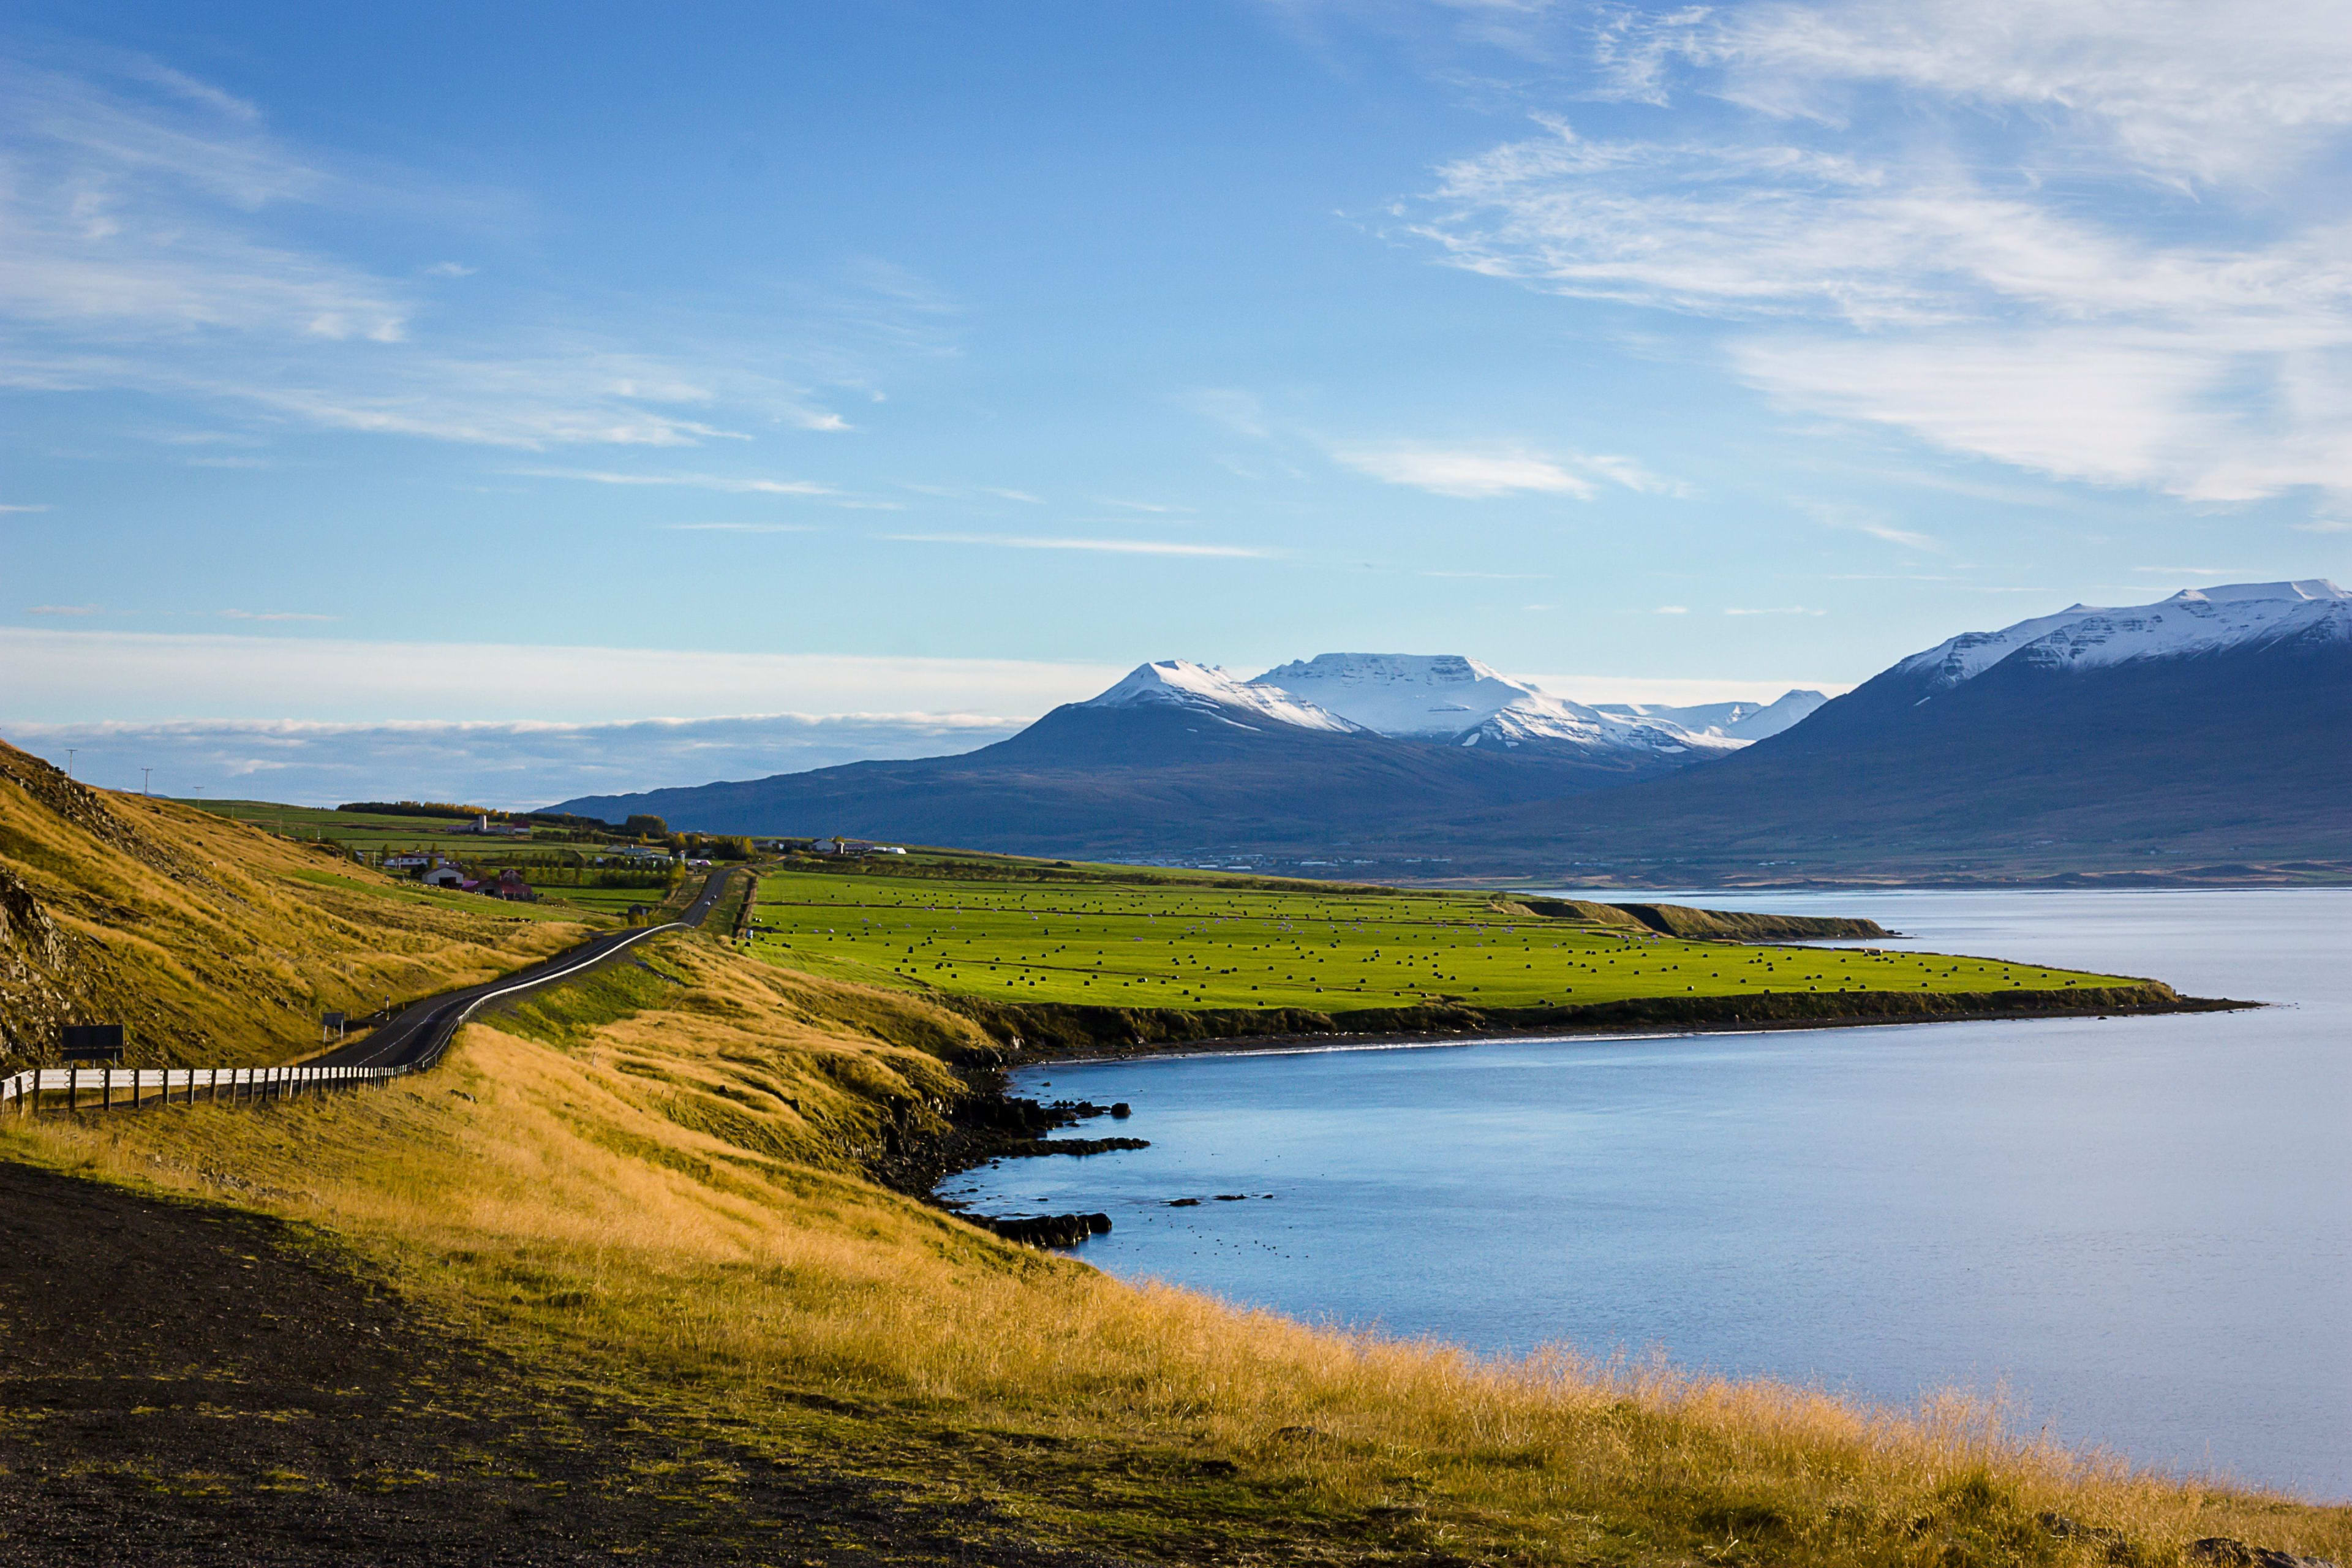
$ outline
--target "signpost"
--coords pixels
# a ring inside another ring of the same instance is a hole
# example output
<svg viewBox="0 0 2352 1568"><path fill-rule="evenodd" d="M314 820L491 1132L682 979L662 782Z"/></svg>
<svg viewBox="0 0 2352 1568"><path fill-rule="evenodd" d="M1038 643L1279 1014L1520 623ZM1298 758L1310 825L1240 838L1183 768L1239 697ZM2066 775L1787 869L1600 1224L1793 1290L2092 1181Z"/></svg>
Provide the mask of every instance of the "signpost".
<svg viewBox="0 0 2352 1568"><path fill-rule="evenodd" d="M121 1062L124 1052L124 1027L119 1024L67 1026L61 1029L60 1058L68 1063L91 1062Z"/></svg>

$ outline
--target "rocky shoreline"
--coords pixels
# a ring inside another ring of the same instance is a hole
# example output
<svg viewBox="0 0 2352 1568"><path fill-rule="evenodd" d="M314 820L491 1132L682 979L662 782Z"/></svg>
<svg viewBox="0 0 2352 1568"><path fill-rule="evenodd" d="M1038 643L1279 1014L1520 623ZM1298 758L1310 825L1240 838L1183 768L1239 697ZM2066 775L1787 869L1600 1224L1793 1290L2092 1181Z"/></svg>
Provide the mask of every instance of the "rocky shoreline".
<svg viewBox="0 0 2352 1568"><path fill-rule="evenodd" d="M2158 981L2126 986L1986 993L1794 993L1738 996L1638 998L1572 1006L1479 1009L1463 1005L1321 1014L1302 1010L1140 1009L1009 1004L972 996L938 999L982 1026L995 1043L954 1062L970 1092L931 1130L895 1128L877 1178L1006 1237L1037 1246L1068 1247L1110 1229L1106 1215L978 1216L938 1196L936 1188L950 1176L1002 1158L1089 1154L1150 1146L1135 1138L1049 1138L1046 1134L1100 1116L1123 1120L1129 1108L1080 1101L1043 1102L1009 1094L1007 1072L1015 1068L1161 1056L1442 1043L1519 1036L1680 1034L2224 1011L2263 1005L2255 1002L2184 996Z"/></svg>
<svg viewBox="0 0 2352 1568"><path fill-rule="evenodd" d="M1775 993L1737 996L1662 996L1580 1005L1483 1008L1461 1003L1328 1013L1305 1009L1167 1009L1002 1003L984 997L940 996L940 1003L971 1018L1003 1045L1004 1061L1016 1065L1347 1043L1408 1043L1493 1035L1718 1031L2237 1010L2262 1003L2183 996L2160 981L2142 981L2124 986L1967 993L1868 992Z"/></svg>

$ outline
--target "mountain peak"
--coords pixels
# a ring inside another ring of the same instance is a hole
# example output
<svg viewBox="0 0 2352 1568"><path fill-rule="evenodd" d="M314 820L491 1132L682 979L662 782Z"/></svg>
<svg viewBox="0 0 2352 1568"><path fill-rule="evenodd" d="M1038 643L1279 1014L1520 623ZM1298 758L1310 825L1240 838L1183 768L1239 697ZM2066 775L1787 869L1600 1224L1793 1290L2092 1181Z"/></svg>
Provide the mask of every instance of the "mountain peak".
<svg viewBox="0 0 2352 1568"><path fill-rule="evenodd" d="M1327 653L1272 668L1248 683L1255 688L1285 692L1383 734L1428 738L1457 736L1510 706L1552 702L1531 685L1506 678L1481 662L1458 655Z"/></svg>
<svg viewBox="0 0 2352 1568"><path fill-rule="evenodd" d="M2324 578L2263 584L2236 584L2183 590L2161 601L2138 606L2105 607L2078 604L2058 614L2022 621L1998 631L1964 634L1898 663L1896 670L1927 674L1938 688L1954 687L2014 658L2042 668L2094 668L2141 659L2179 658L2270 644L2289 637L2310 637L2352 639L2352 595Z"/></svg>
<svg viewBox="0 0 2352 1568"><path fill-rule="evenodd" d="M2279 601L2288 603L2352 599L2352 595L2326 578L2261 584L2242 584L2181 590L2164 602L2168 604L2209 603L2216 604L2263 601Z"/></svg>
<svg viewBox="0 0 2352 1568"><path fill-rule="evenodd" d="M1226 722L1244 723L1252 718L1312 730L1347 733L1360 726L1282 691L1239 681L1220 668L1178 658L1145 662L1100 695L1073 706L1088 709L1176 707L1212 715Z"/></svg>

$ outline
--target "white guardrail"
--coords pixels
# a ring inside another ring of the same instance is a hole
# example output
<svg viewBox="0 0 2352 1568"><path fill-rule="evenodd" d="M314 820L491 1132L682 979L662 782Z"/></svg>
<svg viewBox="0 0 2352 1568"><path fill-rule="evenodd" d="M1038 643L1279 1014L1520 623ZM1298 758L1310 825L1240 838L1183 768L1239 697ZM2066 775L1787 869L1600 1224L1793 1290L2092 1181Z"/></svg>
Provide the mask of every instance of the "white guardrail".
<svg viewBox="0 0 2352 1568"><path fill-rule="evenodd" d="M376 1068L312 1068L292 1067L162 1068L72 1066L24 1071L0 1080L0 1110L13 1109L22 1115L37 1110L42 1096L62 1096L53 1108L63 1110L105 1110L163 1103L226 1103L282 1099L304 1092L320 1093L380 1082L417 1070L416 1067Z"/></svg>
<svg viewBox="0 0 2352 1568"><path fill-rule="evenodd" d="M561 981L613 957L647 938L689 926L675 921L644 929L573 963L475 995L446 1019L428 1024L426 1047L412 1062L386 1067L276 1067L149 1068L81 1065L30 1069L0 1079L0 1113L31 1114L41 1109L44 1096L62 1096L49 1108L65 1111L124 1109L145 1105L268 1101L376 1085L436 1066L449 1041L478 1007L504 996ZM411 1005L431 1007L430 1000Z"/></svg>

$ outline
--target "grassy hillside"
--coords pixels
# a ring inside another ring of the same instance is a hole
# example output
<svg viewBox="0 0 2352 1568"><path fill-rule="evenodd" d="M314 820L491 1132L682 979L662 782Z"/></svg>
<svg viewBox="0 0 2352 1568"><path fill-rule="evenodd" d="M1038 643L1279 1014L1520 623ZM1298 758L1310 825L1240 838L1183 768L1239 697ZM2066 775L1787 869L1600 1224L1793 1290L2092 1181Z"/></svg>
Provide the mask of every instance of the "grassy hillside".
<svg viewBox="0 0 2352 1568"><path fill-rule="evenodd" d="M580 941L596 918L583 910L535 910L400 883L325 851L173 803L87 788L39 760L0 742L0 1068L20 1065L53 1048L60 1024L120 1021L129 1027L129 1060L139 1063L256 1064L283 1061L317 1048L321 1011L358 1014L505 972Z"/></svg>
<svg viewBox="0 0 2352 1568"><path fill-rule="evenodd" d="M1729 946L1714 940L1779 929L1764 917L1719 916L1675 906L1612 906L1213 879L1093 879L1074 872L1048 883L969 868L950 881L921 862L847 872L786 868L761 879L755 952L781 964L866 984L1019 1002L1122 1007L1306 1008L1332 1013L1460 1003L1493 1008L1596 1004L1664 995L1727 997L1855 992L1964 994L2130 985L2133 980L1982 959L1853 949Z"/></svg>
<svg viewBox="0 0 2352 1568"><path fill-rule="evenodd" d="M663 939L630 963L467 1032L445 1069L383 1091L319 1104L0 1123L0 1154L301 1221L448 1340L482 1342L519 1371L530 1407L623 1412L677 1461L637 1464L616 1486L677 1494L677 1516L747 1561L949 1560L897 1550L908 1520L943 1521L961 1561L1357 1562L1433 1563L2176 1564L2187 1542L2214 1534L2341 1557L2352 1547L2352 1513L2210 1485L2174 1483L2007 1434L1997 1412L1948 1400L1900 1414L1863 1410L1801 1389L1585 1363L1566 1350L1505 1361L1311 1328L1171 1289L1122 1285L1075 1262L1012 1247L866 1178L895 1143L935 1131L965 1090L950 1064L988 1050L969 1021L903 991L814 978L733 954L700 935ZM436 1510L475 1474L545 1475L475 1429L467 1458L387 1479L374 1455L345 1477L324 1462L278 1482L320 1511L359 1487L382 1509ZM88 1461L126 1510L230 1487L223 1458L175 1462L137 1447ZM746 1501L771 1477L812 1477L891 1500L832 1521ZM663 1559L687 1543L603 1539L585 1488L554 1511L582 1552L625 1544ZM284 1405L247 1416L213 1408L215 1453L284 1438ZM445 1381L404 1399L469 1409L467 1387ZM56 1419L25 1436L20 1474L37 1473ZM159 1410L184 1395L168 1375L145 1383L138 1398Z"/></svg>
<svg viewBox="0 0 2352 1568"><path fill-rule="evenodd" d="M383 1089L312 1102L0 1120L12 1266L0 1271L0 1464L11 1479L0 1561L162 1560L314 1563L324 1542L386 1563L457 1561L493 1539L534 1561L1159 1563L2137 1564L2172 1568L2188 1542L2213 1534L2344 1557L2352 1514L2219 1486L2173 1482L2012 1436L1997 1412L1946 1400L1910 1413L1862 1410L1803 1390L1585 1363L1565 1349L1515 1361L1318 1330L1008 1244L905 1193L944 1145L1004 1113L990 1089L1000 1046L948 995L806 973L695 933L666 936L583 980L510 1005L465 1031L443 1068ZM569 941L574 927L402 888L294 844L173 806L82 791L14 753L0 753L8 1018L85 1005L137 1011L144 1050L255 1059L304 1044L312 1011L371 983L420 988L474 977ZM932 884L1007 927L1045 926L1039 897L1086 891L1100 921L1170 924L1118 899L1201 900L1165 946L1171 960L1235 938L1234 898L1307 895L1150 876L1089 884L1078 868L1003 868ZM1304 974L1347 940L1280 901L1257 927ZM1343 892L1356 919L1417 909L1452 942L1462 900ZM1589 960L1655 963L1663 942L1594 932Z"/></svg>

